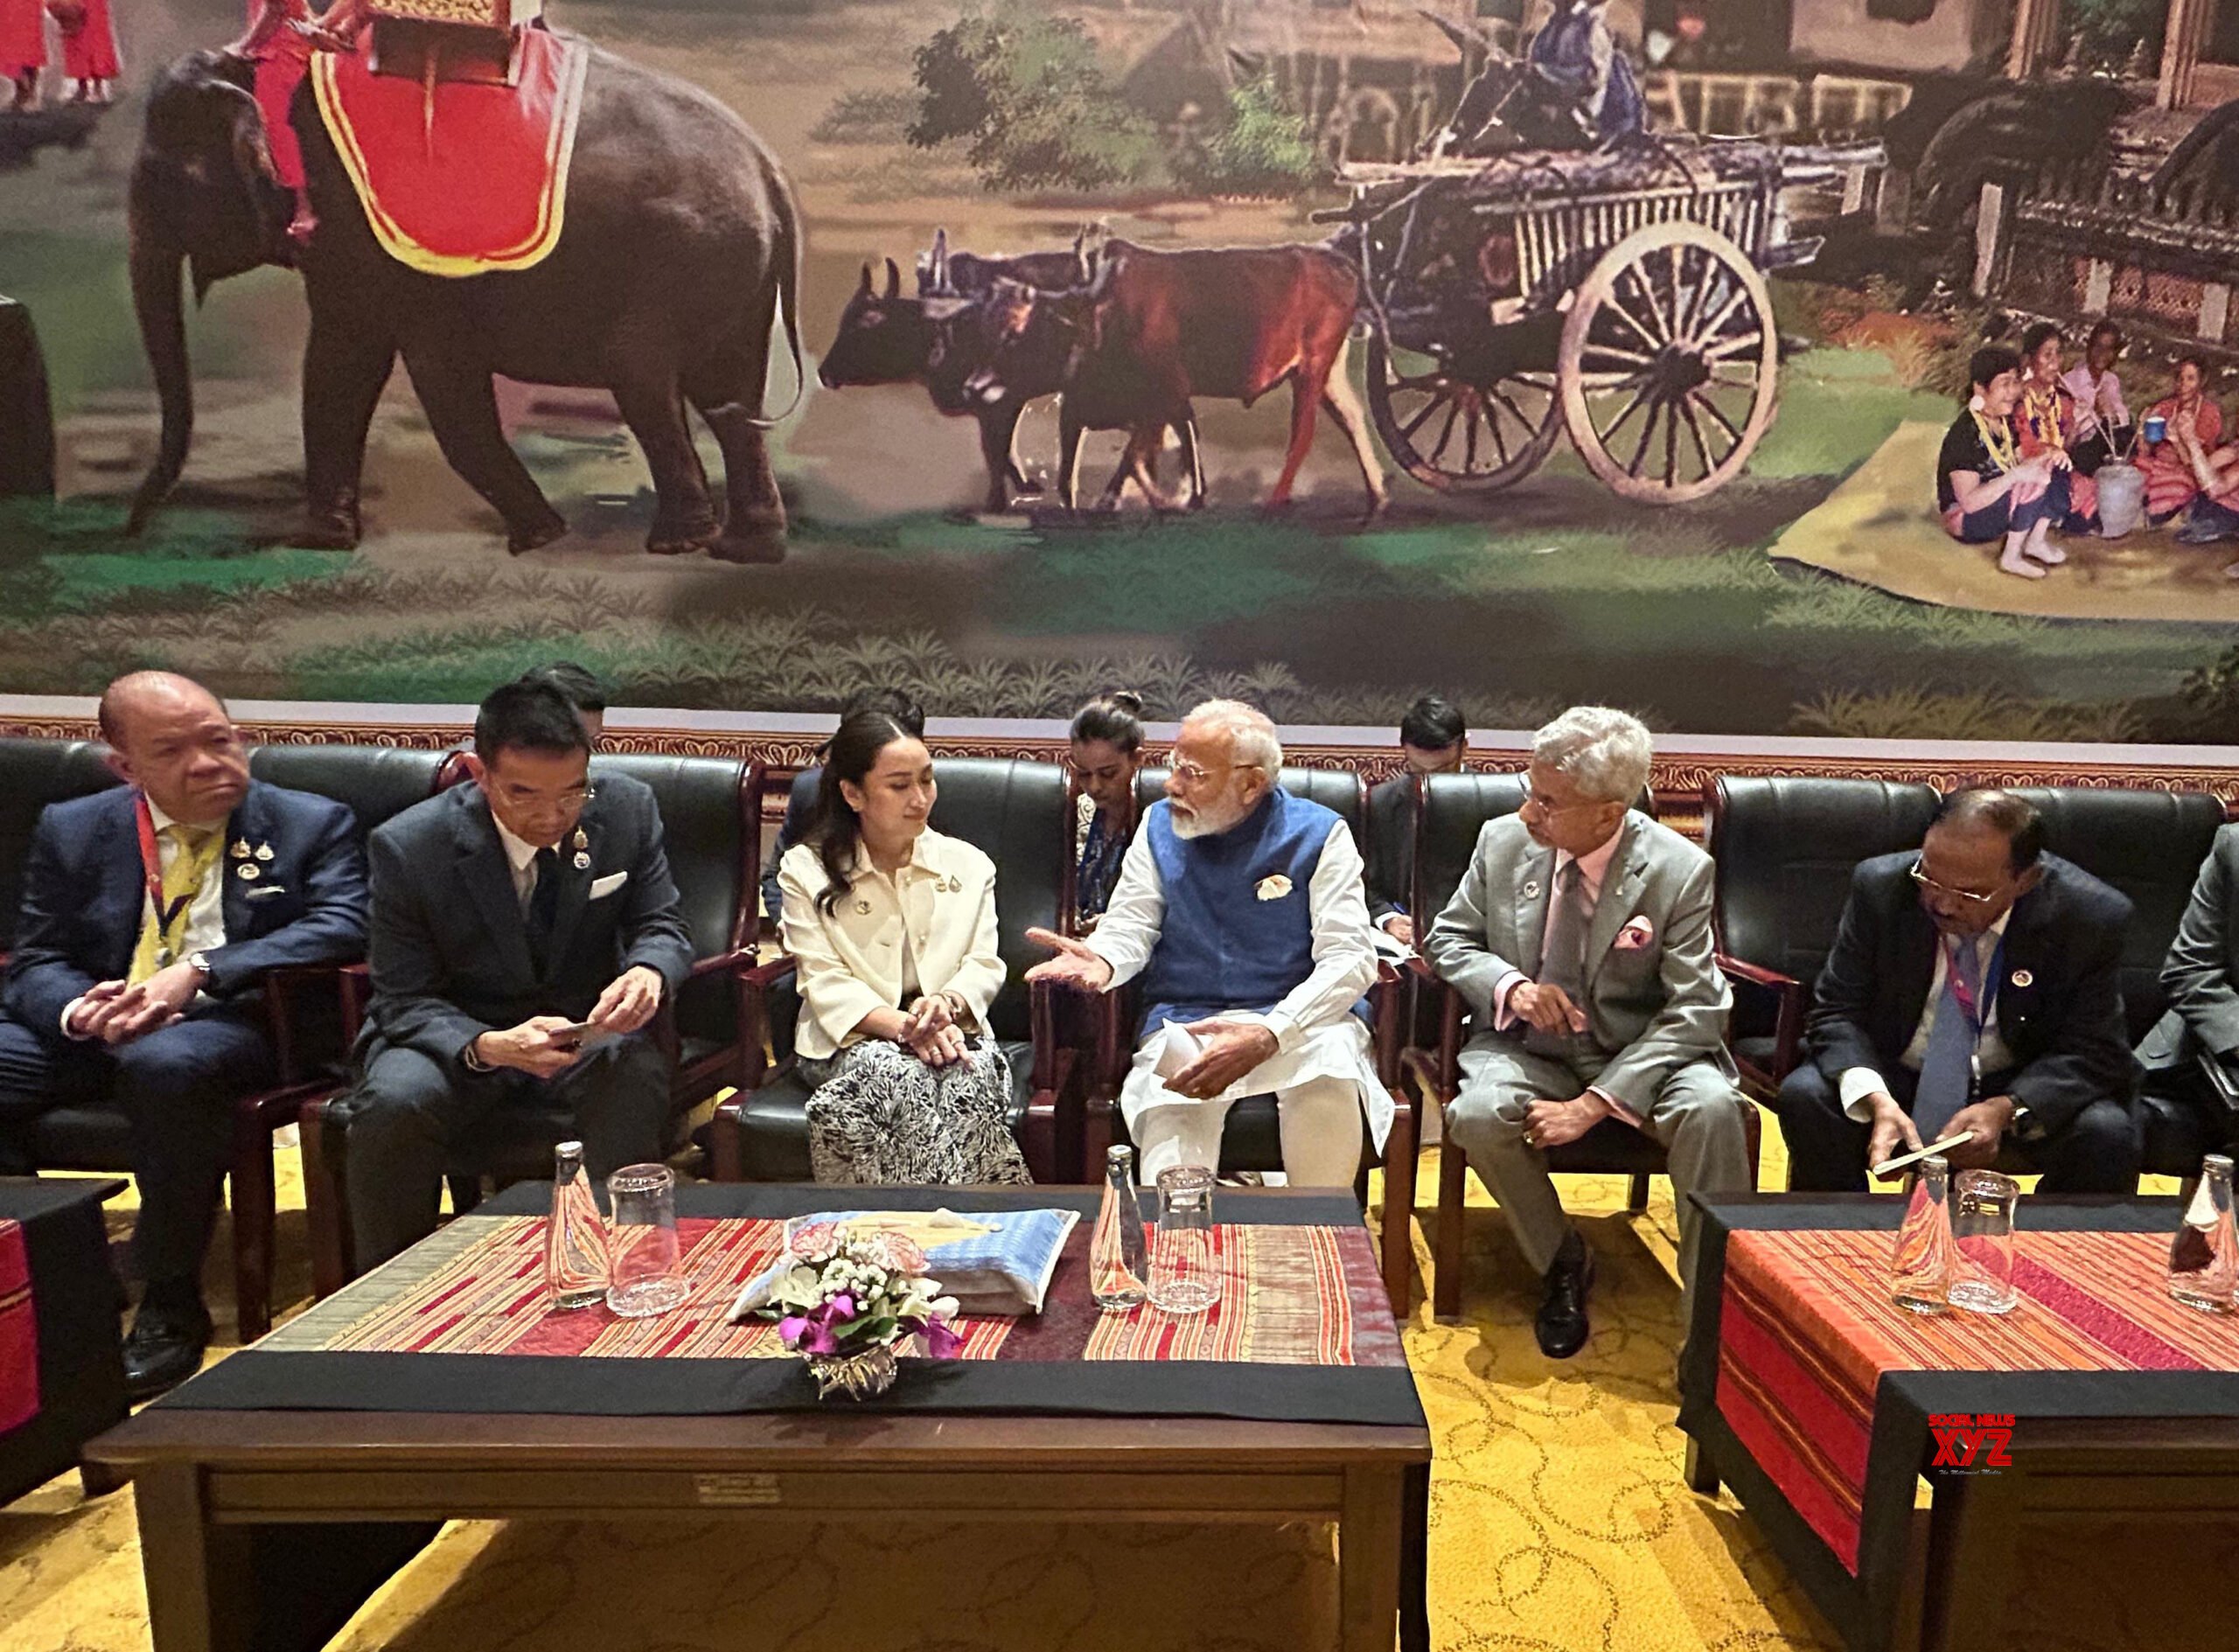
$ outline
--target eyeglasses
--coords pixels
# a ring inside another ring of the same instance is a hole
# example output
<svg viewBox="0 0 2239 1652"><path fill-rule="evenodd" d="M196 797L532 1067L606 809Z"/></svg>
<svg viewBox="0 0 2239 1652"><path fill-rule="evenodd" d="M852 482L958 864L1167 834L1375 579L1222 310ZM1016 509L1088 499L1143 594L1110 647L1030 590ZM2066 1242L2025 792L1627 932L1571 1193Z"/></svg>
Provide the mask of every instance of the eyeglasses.
<svg viewBox="0 0 2239 1652"><path fill-rule="evenodd" d="M550 806L569 812L579 812L595 797L595 786L585 784L567 790L556 795L543 794L528 788L507 785L501 788L509 805L521 809Z"/></svg>
<svg viewBox="0 0 2239 1652"><path fill-rule="evenodd" d="M1995 903L2005 889L2004 881L1993 892L1984 894L1957 889L1942 883L1926 875L1922 860L1916 859L1908 870L1913 881L1923 889L1936 894L1947 896L1975 908L1985 907Z"/></svg>
<svg viewBox="0 0 2239 1652"><path fill-rule="evenodd" d="M1231 763L1217 770L1209 770L1192 763L1176 760L1170 763L1170 772L1175 778L1186 787L1194 788L1212 780L1216 775L1230 773L1240 769L1260 770L1265 766L1257 763Z"/></svg>
<svg viewBox="0 0 2239 1652"><path fill-rule="evenodd" d="M1574 811L1608 806L1605 801L1587 798L1564 805L1550 803L1544 795L1526 787L1521 806L1535 807L1543 813L1552 815Z"/></svg>

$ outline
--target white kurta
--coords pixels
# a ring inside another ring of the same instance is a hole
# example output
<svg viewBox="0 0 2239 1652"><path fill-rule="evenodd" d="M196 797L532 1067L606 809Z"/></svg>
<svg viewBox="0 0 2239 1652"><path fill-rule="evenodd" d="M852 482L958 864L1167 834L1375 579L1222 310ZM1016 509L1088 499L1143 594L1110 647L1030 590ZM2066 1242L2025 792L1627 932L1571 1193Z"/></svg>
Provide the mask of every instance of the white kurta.
<svg viewBox="0 0 2239 1652"><path fill-rule="evenodd" d="M1239 1009L1221 1018L1262 1023L1276 1035L1278 1051L1205 1105L1225 1107L1242 1097L1286 1090L1322 1079L1355 1084L1372 1139L1380 1154L1394 1115L1394 1103L1375 1072L1370 1033L1351 1009L1377 978L1377 963L1363 880L1364 863L1348 827L1340 820L1333 826L1308 887L1314 967L1305 979L1265 1014ZM1147 965L1161 931L1166 897L1147 833L1139 832L1129 848L1107 910L1085 944L1113 966L1113 988L1131 980ZM1153 1070L1161 1040L1140 1047L1119 1100L1131 1132L1154 1097L1167 1105L1177 1100Z"/></svg>

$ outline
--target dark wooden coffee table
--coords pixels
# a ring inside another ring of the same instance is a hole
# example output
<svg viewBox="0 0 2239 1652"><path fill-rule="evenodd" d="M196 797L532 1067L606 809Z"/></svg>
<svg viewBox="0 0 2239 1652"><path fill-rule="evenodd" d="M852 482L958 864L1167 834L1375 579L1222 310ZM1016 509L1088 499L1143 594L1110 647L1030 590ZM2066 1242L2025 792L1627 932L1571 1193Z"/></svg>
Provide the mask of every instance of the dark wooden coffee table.
<svg viewBox="0 0 2239 1652"><path fill-rule="evenodd" d="M1335 1523L1338 1530L1342 1639L1346 1652L1427 1651L1425 1547L1431 1446L1364 1235L1347 1287L1378 1359L1363 1367L1015 1360L955 1363L943 1377L949 1401L841 1411L816 1405L793 1363L747 1359L547 1359L407 1352L359 1354L292 1351L395 1297L380 1275L369 1278L94 1442L89 1455L136 1482L155 1652L296 1652L321 1645L450 1518L888 1522L902 1516L997 1523ZM770 1217L832 1208L829 1189L703 1186L679 1190L683 1216ZM1318 1224L1355 1208L1324 1193L1222 1191L1221 1221ZM1093 1213L1096 1190L879 1189L882 1208L1055 1203ZM390 1265L405 1273L471 1229L537 1210L541 1190L523 1187ZM1054 1278L1046 1327L1086 1307L1084 1234ZM1320 1398L1255 1412L1248 1395L1302 1382Z"/></svg>
<svg viewBox="0 0 2239 1652"><path fill-rule="evenodd" d="M449 1518L887 1522L903 1516L1005 1523L1335 1523L1338 1528L1342 1647L1349 1652L1391 1652L1412 1530L1420 1531L1409 1484L1430 1463L1429 1435L1420 1428L1267 1423L1188 1418L986 1418L945 1415L836 1416L821 1412L678 1418L157 1411L139 1415L96 1442L92 1456L134 1480L155 1652L290 1652L319 1646Z"/></svg>

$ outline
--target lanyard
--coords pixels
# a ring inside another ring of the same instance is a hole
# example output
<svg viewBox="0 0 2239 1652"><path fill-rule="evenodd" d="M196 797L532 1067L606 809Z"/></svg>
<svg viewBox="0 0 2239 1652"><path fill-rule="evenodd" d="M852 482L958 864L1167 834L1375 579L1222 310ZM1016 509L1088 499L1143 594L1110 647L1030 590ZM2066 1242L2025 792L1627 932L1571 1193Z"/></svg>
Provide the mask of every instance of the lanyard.
<svg viewBox="0 0 2239 1652"><path fill-rule="evenodd" d="M199 889L190 889L166 903L164 897L161 857L150 807L143 791L136 797L136 826L143 872L144 887L151 910L157 915L158 941L165 955L176 951L171 932L174 925L182 922ZM182 845L178 853L188 853Z"/></svg>

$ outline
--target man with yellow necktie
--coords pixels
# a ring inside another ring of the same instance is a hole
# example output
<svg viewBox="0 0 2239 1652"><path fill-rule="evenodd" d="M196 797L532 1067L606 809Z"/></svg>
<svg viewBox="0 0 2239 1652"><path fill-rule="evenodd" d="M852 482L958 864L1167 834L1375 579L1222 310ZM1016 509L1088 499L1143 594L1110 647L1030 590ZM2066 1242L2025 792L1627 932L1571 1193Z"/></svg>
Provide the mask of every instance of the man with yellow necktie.
<svg viewBox="0 0 2239 1652"><path fill-rule="evenodd" d="M42 814L24 867L22 906L0 1008L0 1173L28 1169L18 1133L37 1112L59 1105L111 1103L129 1118L141 1206L134 1237L135 1267L146 1286L124 1349L129 1387L136 1398L164 1391L198 1370L211 1331L199 1279L229 1153L234 1100L270 1082L276 1070L262 1011L262 978L274 967L342 962L363 956L366 905L364 861L348 809L328 799L251 781L245 747L217 698L184 676L147 671L117 680L102 696L99 719L121 786L49 807Z"/></svg>

